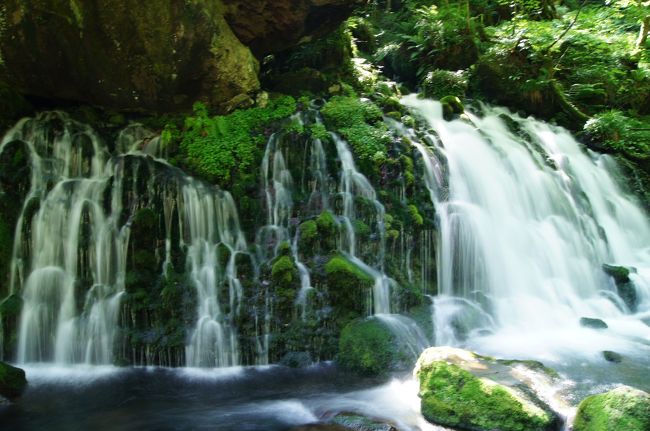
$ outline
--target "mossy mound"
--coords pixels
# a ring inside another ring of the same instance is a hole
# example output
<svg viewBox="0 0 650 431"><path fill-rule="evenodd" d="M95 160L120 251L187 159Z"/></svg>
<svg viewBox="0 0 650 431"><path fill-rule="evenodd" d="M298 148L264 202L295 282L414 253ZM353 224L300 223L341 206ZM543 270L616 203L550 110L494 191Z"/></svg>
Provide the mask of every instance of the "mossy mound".
<svg viewBox="0 0 650 431"><path fill-rule="evenodd" d="M581 402L578 408L573 427L573 431L605 431L614 430L637 431L645 431L650 429L650 394L627 386L623 386L606 393L588 397Z"/></svg>
<svg viewBox="0 0 650 431"><path fill-rule="evenodd" d="M374 376L383 374L389 370L396 354L393 348L393 337L389 330L378 319L368 319L353 321L343 329L339 343L338 364L344 369L366 376Z"/></svg>
<svg viewBox="0 0 650 431"><path fill-rule="evenodd" d="M359 267L342 255L337 254L328 261L324 268L325 272L327 288L331 303L333 307L334 318L340 328L356 318L363 316L366 312L367 300L370 294L370 290L374 283L374 279Z"/></svg>
<svg viewBox="0 0 650 431"><path fill-rule="evenodd" d="M558 428L559 418L538 398L532 392L521 390L519 386L523 381L517 379L516 369L486 358L479 357L470 352L459 349L442 347L428 349L420 356L414 372L420 383L421 410L424 417L430 422L442 425L471 430L532 431L554 430ZM494 380L499 377L500 383Z"/></svg>
<svg viewBox="0 0 650 431"><path fill-rule="evenodd" d="M12 366L3 362L0 362L0 395L10 400L14 400L21 396L27 386L27 382L24 370Z"/></svg>

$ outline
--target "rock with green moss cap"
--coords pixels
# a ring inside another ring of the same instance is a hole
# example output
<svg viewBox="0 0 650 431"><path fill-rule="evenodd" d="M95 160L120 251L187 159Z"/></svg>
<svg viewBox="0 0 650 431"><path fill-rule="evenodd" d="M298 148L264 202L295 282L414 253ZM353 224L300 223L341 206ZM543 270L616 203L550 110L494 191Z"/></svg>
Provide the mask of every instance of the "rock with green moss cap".
<svg viewBox="0 0 650 431"><path fill-rule="evenodd" d="M4 397L10 400L14 400L20 397L24 391L27 385L27 382L24 370L12 366L3 362L0 362L0 396Z"/></svg>
<svg viewBox="0 0 650 431"><path fill-rule="evenodd" d="M614 430L637 431L645 431L650 430L650 394L627 386L623 386L606 393L588 397L581 402L578 408L573 426L573 431L607 431Z"/></svg>
<svg viewBox="0 0 650 431"><path fill-rule="evenodd" d="M551 385L552 381L546 373L535 374L535 370L528 368L524 362L512 367L494 359L479 356L465 350L447 347L434 347L426 350L419 358L414 373L420 384L421 411L426 420L436 424L469 430L488 431L497 429L501 431L548 431L560 429L560 417L531 390L538 385Z"/></svg>
<svg viewBox="0 0 650 431"><path fill-rule="evenodd" d="M353 321L343 329L339 343L339 351L337 359L338 364L344 369L365 376L371 376L382 375L391 369L391 365L394 361L396 354L394 347L393 336L387 327L374 317L369 319Z"/></svg>

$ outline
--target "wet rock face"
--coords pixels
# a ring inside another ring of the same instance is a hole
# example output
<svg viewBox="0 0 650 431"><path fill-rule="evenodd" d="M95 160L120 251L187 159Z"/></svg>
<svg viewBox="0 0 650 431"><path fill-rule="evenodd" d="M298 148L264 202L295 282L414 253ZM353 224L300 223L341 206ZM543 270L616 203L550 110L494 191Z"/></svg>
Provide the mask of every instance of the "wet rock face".
<svg viewBox="0 0 650 431"><path fill-rule="evenodd" d="M139 110L165 112L188 109L197 100L207 102L224 112L236 107L234 101L251 96L259 89L259 65L251 50L259 57L291 47L306 37L322 35L333 29L350 14L356 1L338 0L294 0L278 1L204 0L188 2L176 0L156 0L145 2L130 0L6 0L0 8L0 79L25 94L52 99L71 100L125 110Z"/></svg>
<svg viewBox="0 0 650 431"><path fill-rule="evenodd" d="M364 2L364 0L291 0L279 1L257 0L224 0L226 11L225 17L239 39L245 44L249 46L255 55L259 57L286 49L298 43L305 38L321 36L336 28L343 20L347 18L355 6Z"/></svg>
<svg viewBox="0 0 650 431"><path fill-rule="evenodd" d="M220 106L238 95L255 92L259 87L257 62L248 48L239 41L223 18L220 1L187 2L167 0L143 2L131 0L39 0L27 2L22 0L7 0L0 9L0 78L24 93L35 96L78 101L122 109L161 111L185 109L198 99Z"/></svg>

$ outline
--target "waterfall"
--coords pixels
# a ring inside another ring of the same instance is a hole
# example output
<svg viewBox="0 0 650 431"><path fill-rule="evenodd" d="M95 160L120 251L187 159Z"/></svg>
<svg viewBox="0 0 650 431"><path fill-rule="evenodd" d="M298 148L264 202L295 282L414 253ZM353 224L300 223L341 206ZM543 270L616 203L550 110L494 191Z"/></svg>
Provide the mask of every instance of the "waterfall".
<svg viewBox="0 0 650 431"><path fill-rule="evenodd" d="M391 313L390 298L390 288L391 282L384 272L385 242L385 234L384 221L385 211L384 207L377 199L375 190L365 176L357 170L352 153L347 143L336 134L332 132L331 136L334 141L341 166L341 176L339 188L339 193L343 201L343 209L341 218L344 229L341 243L345 244L344 248L350 260L373 277L375 281L373 290L372 313L377 314L387 314ZM376 212L376 223L380 242L377 260L374 266L369 265L357 257L357 242L353 222L357 217L355 209L355 201L358 197L372 202Z"/></svg>
<svg viewBox="0 0 650 431"><path fill-rule="evenodd" d="M441 104L408 96L402 101L424 119L433 132L424 138L411 131L415 147L424 157L424 181L436 208L439 227L438 258L439 294L435 300L436 344L468 344L504 355L526 354L549 357L561 350L593 353L608 347L631 350L620 342L619 337L649 339L650 329L631 314L617 297L615 285L602 269L604 263L636 268L632 275L640 299L638 316L648 312L647 291L650 262L650 223L638 203L623 191L616 181L615 163L610 157L586 151L564 130L530 118L524 119L499 108L486 108L483 116L466 113L465 118L449 122L443 120ZM612 334L608 336L579 326L582 316L602 319L610 324Z"/></svg>
<svg viewBox="0 0 650 431"><path fill-rule="evenodd" d="M237 274L236 259L238 254L246 253L247 246L241 230L235 205L231 195L226 192L217 192L190 181L182 190L182 221L187 244L187 271L197 291L198 302L197 323L190 336L190 342L186 349L187 365L201 367L219 367L239 365L239 346L234 318L238 315L243 294L241 283ZM219 247L224 245L228 252L225 265L221 265L223 249ZM227 286L227 300L221 297L221 291Z"/></svg>
<svg viewBox="0 0 650 431"><path fill-rule="evenodd" d="M73 121L63 114L54 112L20 122L5 136L0 147L0 153L15 141L25 143L31 163L31 186L21 210L16 229L11 267L11 291L18 292L22 285L23 310L19 323L18 362L54 361L61 363L81 362L106 364L111 362L120 297L124 289L126 250L129 240L129 226L120 224L122 201L121 197L123 173L121 164L108 163L108 151L90 128Z"/></svg>

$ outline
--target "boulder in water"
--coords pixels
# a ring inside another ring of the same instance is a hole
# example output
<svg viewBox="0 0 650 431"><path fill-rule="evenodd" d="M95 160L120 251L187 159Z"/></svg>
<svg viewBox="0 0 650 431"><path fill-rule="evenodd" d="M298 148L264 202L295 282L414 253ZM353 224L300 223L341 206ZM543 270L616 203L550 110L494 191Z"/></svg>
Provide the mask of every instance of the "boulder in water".
<svg viewBox="0 0 650 431"><path fill-rule="evenodd" d="M343 426L347 429L351 429L357 431L398 431L393 425L364 416L348 413L341 413L334 417L332 421L335 424Z"/></svg>
<svg viewBox="0 0 650 431"><path fill-rule="evenodd" d="M607 431L614 430L637 431L645 431L650 430L650 394L627 386L623 386L608 392L588 397L581 402L578 408L573 427L573 431Z"/></svg>
<svg viewBox="0 0 650 431"><path fill-rule="evenodd" d="M426 350L419 358L414 373L420 384L421 411L427 421L440 425L482 431L496 430L509 431L525 430L532 431L557 430L561 421L558 415L543 401L531 389L544 380L550 385L553 379L544 373L540 373L531 381L532 370L522 362L514 366L507 365L501 361L480 356L465 350L447 347L434 347Z"/></svg>
<svg viewBox="0 0 650 431"><path fill-rule="evenodd" d="M618 353L611 351L604 351L602 352L604 359L610 362L617 363L618 363L622 362L623 358L623 356Z"/></svg>
<svg viewBox="0 0 650 431"><path fill-rule="evenodd" d="M629 273L637 271L633 268L627 268L627 267L604 264L602 266L604 272L611 276L613 278L616 285L618 294L631 311L636 311L638 304L638 299L636 289L633 283L629 277Z"/></svg>
<svg viewBox="0 0 650 431"><path fill-rule="evenodd" d="M608 326L603 320L595 318L582 317L581 319L580 317L580 325L584 327L595 329L606 329L609 327Z"/></svg>
<svg viewBox="0 0 650 431"><path fill-rule="evenodd" d="M390 370L391 364L395 361L396 353L393 344L393 337L388 328L375 318L361 320L356 320L347 325L342 331L339 343L339 351L337 359L338 364L344 369L363 375L371 376L380 375Z"/></svg>
<svg viewBox="0 0 650 431"><path fill-rule="evenodd" d="M27 382L24 370L10 365L0 361L0 396L4 397L10 400L14 400L20 397L24 391L27 385Z"/></svg>

